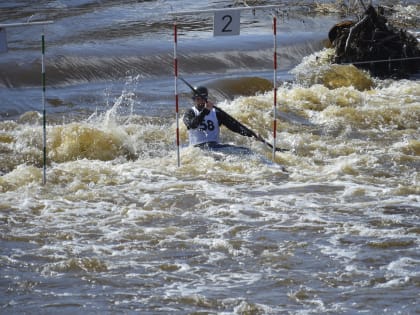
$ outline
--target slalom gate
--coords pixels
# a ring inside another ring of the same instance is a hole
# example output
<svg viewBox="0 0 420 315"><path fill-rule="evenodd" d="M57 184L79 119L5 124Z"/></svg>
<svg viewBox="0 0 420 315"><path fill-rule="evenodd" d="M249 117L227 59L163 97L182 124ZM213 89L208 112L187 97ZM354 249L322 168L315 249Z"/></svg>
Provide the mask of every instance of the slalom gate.
<svg viewBox="0 0 420 315"><path fill-rule="evenodd" d="M55 23L52 21L37 21L35 22L18 23L4 24L0 24L0 53L4 53L8 52L7 41L6 28L14 27L33 26L39 25L43 26L41 34L41 66L42 88L42 95L43 129L43 169L42 184L45 185L46 183L46 161L47 157L46 142L46 111L45 107L46 99L46 85L45 62L45 25Z"/></svg>
<svg viewBox="0 0 420 315"><path fill-rule="evenodd" d="M178 84L178 60L177 56L178 36L178 32L177 19L185 15L191 15L204 14L206 15L213 14L213 36L235 36L240 35L240 15L241 11L251 11L254 13L259 10L264 11L269 11L272 18L273 44L273 128L273 138L272 149L273 160L275 159L277 126L276 112L277 102L277 21L276 10L282 5L268 5L264 6L251 6L208 10L188 11L184 11L169 13L175 17L175 21L173 27L173 42L174 50L173 54L174 72L175 111L176 121L176 136L177 158L177 165L180 166L180 147L179 124L179 107Z"/></svg>

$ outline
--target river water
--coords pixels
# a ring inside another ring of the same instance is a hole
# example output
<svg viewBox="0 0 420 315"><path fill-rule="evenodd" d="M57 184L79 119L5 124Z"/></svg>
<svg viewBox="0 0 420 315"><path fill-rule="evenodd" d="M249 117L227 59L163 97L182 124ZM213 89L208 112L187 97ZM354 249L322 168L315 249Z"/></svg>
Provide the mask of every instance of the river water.
<svg viewBox="0 0 420 315"><path fill-rule="evenodd" d="M180 121L180 167L177 162L173 66L173 12L227 8L235 1L97 1L91 0L1 1L0 23L54 20L53 25L7 28L8 53L0 55L0 314L404 314L419 314L420 290L420 139L420 85L418 75L402 80L378 80L350 66L330 66L326 60L331 51L325 47L328 30L335 23L346 18L326 2L322 6L312 1L285 1L278 11L278 78L277 146L290 150L273 154L268 146L222 129L222 142L248 147L253 153L209 153L188 146L186 129ZM192 84L209 86L212 101L271 142L272 138L273 94L270 87L273 75L273 38L270 11L241 13L241 36L213 38L211 14L191 14L177 17L179 73ZM45 32L47 148L46 185L42 185L43 145L41 67L41 31ZM190 90L179 81L180 115L191 106ZM416 1L406 1L398 10L418 16ZM269 5L277 1L248 1L248 4ZM418 23L410 31L419 32Z"/></svg>

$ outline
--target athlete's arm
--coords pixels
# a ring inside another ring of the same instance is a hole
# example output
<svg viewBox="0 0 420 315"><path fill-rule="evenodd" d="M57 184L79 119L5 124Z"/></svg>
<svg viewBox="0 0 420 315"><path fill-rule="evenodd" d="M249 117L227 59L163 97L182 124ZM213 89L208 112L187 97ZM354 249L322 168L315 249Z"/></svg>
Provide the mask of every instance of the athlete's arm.
<svg viewBox="0 0 420 315"><path fill-rule="evenodd" d="M197 128L204 119L204 117L210 113L210 111L206 108L203 109L198 116L196 116L194 110L190 108L184 115L183 120L184 124L186 125L187 129L193 129Z"/></svg>

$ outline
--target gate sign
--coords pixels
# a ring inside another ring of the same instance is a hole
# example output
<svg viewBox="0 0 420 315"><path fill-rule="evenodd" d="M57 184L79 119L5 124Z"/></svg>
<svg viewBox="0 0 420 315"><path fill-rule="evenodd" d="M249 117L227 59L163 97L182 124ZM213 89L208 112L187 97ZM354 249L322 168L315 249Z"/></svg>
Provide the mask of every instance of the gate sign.
<svg viewBox="0 0 420 315"><path fill-rule="evenodd" d="M240 34L240 10L227 10L225 11L218 11L214 13L214 36L231 36Z"/></svg>
<svg viewBox="0 0 420 315"><path fill-rule="evenodd" d="M8 51L7 45L7 41L6 30L5 28L0 28L0 53L4 53Z"/></svg>

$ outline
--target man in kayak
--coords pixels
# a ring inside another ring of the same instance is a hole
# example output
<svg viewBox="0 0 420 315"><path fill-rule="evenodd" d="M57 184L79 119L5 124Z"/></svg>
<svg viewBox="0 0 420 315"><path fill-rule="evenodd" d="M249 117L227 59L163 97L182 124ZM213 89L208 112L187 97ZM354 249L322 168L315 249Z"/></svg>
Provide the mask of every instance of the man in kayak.
<svg viewBox="0 0 420 315"><path fill-rule="evenodd" d="M219 108L218 108L210 101L208 101L208 89L201 85L200 87L194 88L192 98L196 104L184 113L183 121L187 128L189 133L189 143L192 145L204 148L215 149L225 147L230 145L220 144L219 139L220 126L224 125L232 131L241 135L249 137L254 137L259 141L263 140L260 136L240 123L235 119Z"/></svg>

